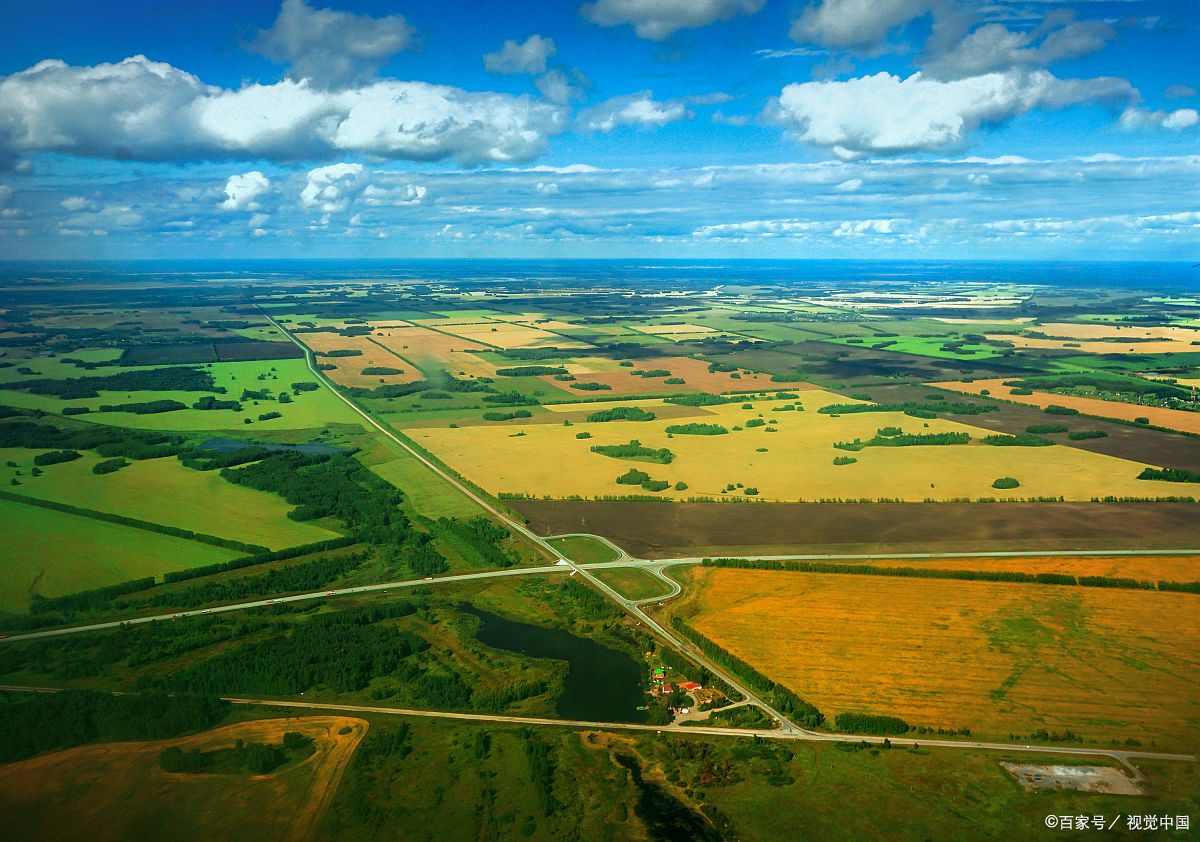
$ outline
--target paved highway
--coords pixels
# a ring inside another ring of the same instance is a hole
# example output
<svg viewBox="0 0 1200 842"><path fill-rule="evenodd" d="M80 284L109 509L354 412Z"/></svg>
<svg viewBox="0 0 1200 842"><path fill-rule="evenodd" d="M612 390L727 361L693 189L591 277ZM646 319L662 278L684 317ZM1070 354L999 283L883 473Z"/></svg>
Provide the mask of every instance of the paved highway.
<svg viewBox="0 0 1200 842"><path fill-rule="evenodd" d="M869 735L837 734L781 729L750 729L697 725L651 725L473 713L259 698L224 697L224 700L236 705L403 716L499 724L548 726L610 730L647 731L744 738L757 736L764 739L821 742L884 744L885 739L895 748L919 746L1084 757L1104 757L1118 761L1140 775L1133 762L1139 760L1195 762L1197 758L1193 755L1156 752L1113 750L1099 748L1048 746L941 739L918 739ZM61 688L0 685L0 691L38 693L61 693Z"/></svg>
<svg viewBox="0 0 1200 842"><path fill-rule="evenodd" d="M733 736L757 735L775 739L798 739L815 741L883 743L882 737L822 733L799 728L684 639L679 638L643 611L642 605L662 602L679 595L683 589L663 571L669 566L701 563L700 557L647 560L635 558L605 537L582 533L555 537L585 537L605 543L618 555L614 561L580 565L562 558L548 540L532 532L524 524L509 516L383 425L336 389L316 364L314 354L271 317L263 315L305 353L306 362L315 377L365 421L475 503L536 546L541 552L557 561L554 565L517 568L339 588L91 624L47 629L4 637L2 643L67 635L159 621L265 607L287 603L445 583L527 575L563 574L580 575L652 632L700 664L781 725L780 729L763 731L705 726L654 726L570 721L564 720L268 700L229 699L233 703L381 713L481 721L636 730L662 730ZM901 746L919 744L950 747L1112 757L1136 771L1129 758L1179 760L1194 760L1192 756L1053 746L1032 746L947 740L893 738L891 744ZM669 590L663 595L631 601L594 575L593 570L632 567L642 569L663 581ZM758 560L861 560L1014 557L1034 555L1027 551L979 553L828 554L742 556ZM1095 556L1200 554L1200 550L1152 551L1058 551L1055 555ZM0 689L55 692L52 688L0 687Z"/></svg>

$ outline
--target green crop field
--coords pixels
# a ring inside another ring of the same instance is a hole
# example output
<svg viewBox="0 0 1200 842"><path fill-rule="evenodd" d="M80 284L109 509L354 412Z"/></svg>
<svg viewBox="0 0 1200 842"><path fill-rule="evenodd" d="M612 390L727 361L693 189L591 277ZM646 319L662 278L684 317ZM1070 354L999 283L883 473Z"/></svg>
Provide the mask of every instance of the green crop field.
<svg viewBox="0 0 1200 842"><path fill-rule="evenodd" d="M482 509L464 494L444 480L406 451L389 441L378 438L358 457L378 475L405 492L407 501L417 513L429 518L448 517L472 517L482 513Z"/></svg>
<svg viewBox="0 0 1200 842"><path fill-rule="evenodd" d="M627 598L633 600L646 599L667 594L670 590L667 584L646 572L635 568L619 568L608 570L601 569L594 571L594 575Z"/></svg>
<svg viewBox="0 0 1200 842"><path fill-rule="evenodd" d="M286 405L273 400L257 402L245 401L242 413L231 410L196 410L189 407L208 393L179 391L102 392L98 398L63 400L56 397L11 390L0 390L0 404L61 414L64 407L87 407L92 410L86 416L87 421L140 429L184 431L319 429L332 424L364 424L359 415L325 387L317 390L299 393ZM315 382L317 378L302 359L277 360L205 364L200 366L211 372L216 385L228 389L219 399L238 399L244 389L256 390L269 389L276 394L288 390L293 382ZM100 412L98 407L108 404L165 399L177 400L187 405L188 409L145 415L122 412ZM79 376L80 370L64 366L64 371L52 370L52 376ZM278 411L282 417L259 422L258 415ZM157 368L161 366L145 366L136 368Z"/></svg>
<svg viewBox="0 0 1200 842"><path fill-rule="evenodd" d="M549 543L562 553L566 557L578 563L595 563L612 561L616 560L618 556L616 551L606 544L583 535L552 539Z"/></svg>
<svg viewBox="0 0 1200 842"><path fill-rule="evenodd" d="M54 511L13 501L0 500L0 531L5 535L4 548L0 556L0 610L18 612L27 610L31 592L53 596L110 585L133 579L232 559L243 554L189 540Z"/></svg>
<svg viewBox="0 0 1200 842"><path fill-rule="evenodd" d="M340 534L320 525L293 521L286 516L293 507L277 495L233 484L221 478L219 471L196 471L185 467L173 457L132 462L113 474L93 475L91 467L102 459L90 453L74 461L44 467L42 476L30 477L33 455L40 451L0 448L0 461L16 461L18 468L1 468L5 482L18 470L22 471L21 485L5 489L11 492L221 537L276 549L324 540Z"/></svg>

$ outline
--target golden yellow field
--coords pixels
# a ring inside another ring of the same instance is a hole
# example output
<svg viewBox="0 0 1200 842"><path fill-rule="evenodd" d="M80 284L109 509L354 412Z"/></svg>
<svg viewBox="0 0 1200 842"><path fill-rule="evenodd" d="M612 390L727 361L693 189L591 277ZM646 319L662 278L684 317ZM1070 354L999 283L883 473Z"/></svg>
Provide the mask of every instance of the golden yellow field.
<svg viewBox="0 0 1200 842"><path fill-rule="evenodd" d="M1033 348L1069 349L1085 353L1103 354L1120 353L1148 354L1192 352L1197 350L1196 343L1200 342L1200 330L1168 326L1136 326L1095 323L1090 324L1048 323L1035 327L1036 332L1059 338L1051 339L1005 334L993 335L988 338L1011 342L1018 348ZM1116 341L1122 339L1137 340L1127 343Z"/></svg>
<svg viewBox="0 0 1200 842"><path fill-rule="evenodd" d="M402 324L377 326L375 339L401 356L412 361L429 375L439 370L445 370L456 376L493 376L497 368L469 351L486 349L484 345L424 327Z"/></svg>
<svg viewBox="0 0 1200 842"><path fill-rule="evenodd" d="M553 346L562 348L585 347L582 343L554 333L530 326L501 321L447 324L438 326L441 330L469 340L476 341L504 349Z"/></svg>
<svg viewBox="0 0 1200 842"><path fill-rule="evenodd" d="M1080 576L1101 576L1156 581L1187 582L1200 580L1200 556L1076 556L1050 555L1033 557L909 559L888 559L865 562L878 567L909 567L948 570L994 571L1011 571L1029 573L1059 573Z"/></svg>
<svg viewBox="0 0 1200 842"><path fill-rule="evenodd" d="M1175 593L1001 583L698 568L690 598L677 608L700 632L820 708L830 719L839 712L865 712L900 716L913 725L971 729L976 736L1005 739L1009 733L1027 735L1040 728L1059 733L1069 729L1089 739L1134 739L1183 750L1200 747L1200 596Z"/></svg>
<svg viewBox="0 0 1200 842"><path fill-rule="evenodd" d="M178 739L148 742L107 743L80 747L0 766L0 818L7 839L101 842L137 839L313 839L350 761L368 726L365 720L335 716L315 716L245 722ZM299 731L316 740L316 753L264 776L213 774L170 774L159 768L159 754L170 745L207 750L230 747L238 740L279 744L285 731Z"/></svg>
<svg viewBox="0 0 1200 842"><path fill-rule="evenodd" d="M991 380L975 380L971 382L943 382L930 384L936 387L973 394L978 394L986 388L992 396L1041 407L1053 404L1076 409L1086 415L1132 421L1140 417L1148 418L1153 425L1186 432L1200 433L1200 413L1146 406L1134 404L1034 391L1032 395L1012 395L1010 387L1004 386L1003 378Z"/></svg>
<svg viewBox="0 0 1200 842"><path fill-rule="evenodd" d="M373 388L383 384L394 384L412 382L422 379L421 371L413 364L377 344L364 336L347 337L332 333L304 333L299 335L303 342L319 355L318 362L332 364L337 367L325 373L337 384L353 387ZM328 358L320 357L320 353L341 349L353 349L362 351L361 356L332 357ZM402 374L384 375L364 375L362 370L370 367L383 367L401 370Z"/></svg>
<svg viewBox="0 0 1200 842"><path fill-rule="evenodd" d="M879 427L895 425L910 433L965 431L978 438L990 432L943 419L924 421L896 413L855 413L838 417L816 413L817 407L849 400L817 389L799 393L805 411L779 411L779 407L798 401L752 401L753 409L743 410L740 403L692 409L690 418L588 423L583 419L591 412L619 405L666 409L660 400L650 399L619 403L553 405L544 408L573 422L571 427L546 422L540 413L536 423L412 429L412 437L487 491L553 496L645 494L637 485L618 485L614 479L633 467L672 484L661 496L683 499L692 496L738 496L743 488L721 495L729 483L759 489L758 499L780 501L885 498L919 501L926 499L1063 497L1069 500L1089 500L1094 496L1167 496L1179 493L1172 483L1136 480L1143 464L1060 445L1037 448L987 446L977 443L950 446L874 447L853 453L857 464L834 466L833 458L847 452L833 448L834 442L871 438ZM651 448L669 448L677 458L667 465L613 458L590 452L590 446L622 444L634 439ZM718 423L732 431L725 436L667 435L666 426L685 422ZM991 488L993 480L1007 475L1019 479L1021 487L1006 491ZM733 432L734 427L761 416L765 425ZM687 483L686 490L674 490L677 482ZM592 438L575 438L585 431Z"/></svg>

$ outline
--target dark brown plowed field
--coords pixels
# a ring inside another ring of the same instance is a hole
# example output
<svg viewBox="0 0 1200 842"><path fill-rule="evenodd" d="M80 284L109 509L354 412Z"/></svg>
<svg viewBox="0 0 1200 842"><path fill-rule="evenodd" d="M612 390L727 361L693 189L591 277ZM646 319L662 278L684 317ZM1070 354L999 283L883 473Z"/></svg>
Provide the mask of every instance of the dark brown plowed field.
<svg viewBox="0 0 1200 842"><path fill-rule="evenodd" d="M884 552L957 552L1140 549L1187 549L1200 547L1200 503L916 503L906 504L680 503L654 503L522 500L505 502L527 518L530 528L542 535L585 531L607 537L637 557L654 558L748 554L861 553Z"/></svg>
<svg viewBox="0 0 1200 842"><path fill-rule="evenodd" d="M955 372L955 378L970 377L975 378L1017 376L1023 371L997 360L945 359L815 341L802 341L783 348L753 348L720 355L708 355L708 359L798 380L805 380L824 386L844 386L852 387L897 380L933 381L940 379L940 375Z"/></svg>
<svg viewBox="0 0 1200 842"><path fill-rule="evenodd" d="M1049 415L1036 407L999 402L918 385L905 384L864 388L860 391L880 403L912 401L923 402L932 394L942 394L949 401L985 404L994 407L995 411L981 415L943 414L944 418L990 430L1012 434L1024 432L1028 425L1055 423L1067 424L1070 431L1100 430L1108 433L1107 438L1072 441L1063 433L1044 435L1055 443L1161 467L1169 467L1200 471L1200 438L1089 418ZM1197 489L1181 487L1180 496L1200 496Z"/></svg>
<svg viewBox="0 0 1200 842"><path fill-rule="evenodd" d="M124 351L120 360L120 365L160 365L290 359L303 357L303 351L291 342L247 340L168 344L161 345L131 346Z"/></svg>

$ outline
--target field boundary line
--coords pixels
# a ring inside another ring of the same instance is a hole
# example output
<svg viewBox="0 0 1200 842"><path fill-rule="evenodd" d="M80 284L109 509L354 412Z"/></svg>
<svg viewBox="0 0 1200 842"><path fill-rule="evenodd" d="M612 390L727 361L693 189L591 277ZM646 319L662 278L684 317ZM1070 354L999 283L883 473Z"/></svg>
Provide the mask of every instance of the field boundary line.
<svg viewBox="0 0 1200 842"><path fill-rule="evenodd" d="M686 734L837 743L863 743L904 747L916 746L1096 757L1107 757L1132 768L1132 759L1196 762L1196 756L1190 754L1066 746L999 743L930 739L769 729L744 729L697 725L654 725L638 723L621 723L418 709L349 704L237 697L219 697L233 705L338 711L502 724ZM0 692L15 692L41 694L64 692L65 688L7 685L0 685ZM135 693L117 691L111 695L139 695Z"/></svg>
<svg viewBox="0 0 1200 842"><path fill-rule="evenodd" d="M157 523L127 516L90 509L50 500L0 490L0 500L22 503L55 511L127 527L197 542L223 549L255 555L273 551L268 547L243 542Z"/></svg>

